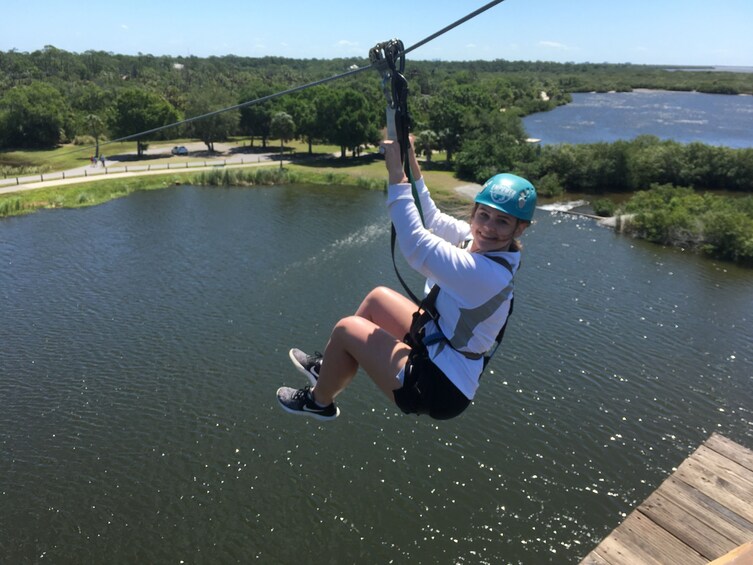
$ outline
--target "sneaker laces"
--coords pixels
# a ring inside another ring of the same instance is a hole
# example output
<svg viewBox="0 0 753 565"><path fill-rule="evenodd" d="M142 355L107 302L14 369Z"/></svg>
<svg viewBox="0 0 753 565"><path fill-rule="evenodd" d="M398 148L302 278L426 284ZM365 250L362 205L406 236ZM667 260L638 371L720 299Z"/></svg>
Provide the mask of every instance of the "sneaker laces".
<svg viewBox="0 0 753 565"><path fill-rule="evenodd" d="M311 391L313 386L308 385L303 388L298 390L294 395L295 400L303 398L304 402L305 403L316 408L318 410L323 410L327 408L327 406L322 406L316 402L313 395Z"/></svg>
<svg viewBox="0 0 753 565"><path fill-rule="evenodd" d="M306 400L313 400L313 395L310 394L311 386L308 385L303 388L299 389L294 393L293 398L295 401L303 397L305 401Z"/></svg>

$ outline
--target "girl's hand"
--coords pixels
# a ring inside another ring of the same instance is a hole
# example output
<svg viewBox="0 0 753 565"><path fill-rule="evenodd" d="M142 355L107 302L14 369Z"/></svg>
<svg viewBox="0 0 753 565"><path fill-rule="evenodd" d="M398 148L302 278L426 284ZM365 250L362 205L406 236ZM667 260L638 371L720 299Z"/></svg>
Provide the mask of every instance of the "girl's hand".
<svg viewBox="0 0 753 565"><path fill-rule="evenodd" d="M399 142L392 140L384 140L380 146L380 151L385 155L385 162L388 173L389 185L409 182L404 172L401 159Z"/></svg>

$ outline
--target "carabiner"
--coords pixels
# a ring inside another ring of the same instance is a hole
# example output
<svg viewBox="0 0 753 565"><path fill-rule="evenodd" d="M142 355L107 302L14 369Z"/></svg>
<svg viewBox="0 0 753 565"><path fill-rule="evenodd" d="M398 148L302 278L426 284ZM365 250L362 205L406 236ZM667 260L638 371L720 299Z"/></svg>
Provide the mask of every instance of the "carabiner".
<svg viewBox="0 0 753 565"><path fill-rule="evenodd" d="M407 81L402 75L405 63L403 43L397 38L378 44L369 51L369 58L371 62L382 75L382 89L387 103L386 112L387 139L402 141L401 146L407 138L405 130L407 123Z"/></svg>

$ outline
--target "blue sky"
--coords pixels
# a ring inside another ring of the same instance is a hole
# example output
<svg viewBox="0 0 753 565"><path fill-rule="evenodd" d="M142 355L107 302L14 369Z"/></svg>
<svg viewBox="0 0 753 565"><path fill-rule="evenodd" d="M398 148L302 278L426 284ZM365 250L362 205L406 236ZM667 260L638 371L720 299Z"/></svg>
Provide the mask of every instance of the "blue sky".
<svg viewBox="0 0 753 565"><path fill-rule="evenodd" d="M409 47L485 4L489 0L378 0L372 1L294 0L263 1L253 0L128 0L118 3L84 2L76 0L27 0L4 3L0 24L0 50L34 51L48 44L69 51L101 50L117 53L208 57L214 55L264 56L269 55L298 58L366 57L371 46L396 36ZM408 59L451 60L492 59L687 65L753 66L753 0L507 0L408 55Z"/></svg>

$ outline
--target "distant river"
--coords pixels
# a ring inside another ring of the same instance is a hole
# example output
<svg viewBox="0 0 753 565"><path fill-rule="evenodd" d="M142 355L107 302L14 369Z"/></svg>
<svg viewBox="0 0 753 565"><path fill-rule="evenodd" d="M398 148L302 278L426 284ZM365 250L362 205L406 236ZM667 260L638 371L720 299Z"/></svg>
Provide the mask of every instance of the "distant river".
<svg viewBox="0 0 753 565"><path fill-rule="evenodd" d="M225 189L184 186L137 194L88 209L44 211L0 223L0 563L403 563L428 564L481 563L566 564L585 555L714 431L753 447L753 272L617 235L590 220L537 211L537 223L525 234L525 256L516 287L517 303L503 346L490 365L472 407L455 421L439 422L400 414L363 374L339 399L342 417L327 425L288 415L278 408L273 394L280 384L305 384L286 356L290 346L322 350L333 322L354 310L362 296L377 283L399 288L391 264L383 193L359 189L307 186ZM421 289L421 279L402 267L413 289Z"/></svg>
<svg viewBox="0 0 753 565"><path fill-rule="evenodd" d="M711 145L718 145L736 148L753 147L753 96L735 96L706 94L694 92L678 92L642 90L628 93L575 93L571 103L548 112L533 114L524 118L524 125L530 137L541 139L542 144L611 142L622 139L628 140L640 135L648 134L685 143L696 141Z"/></svg>

